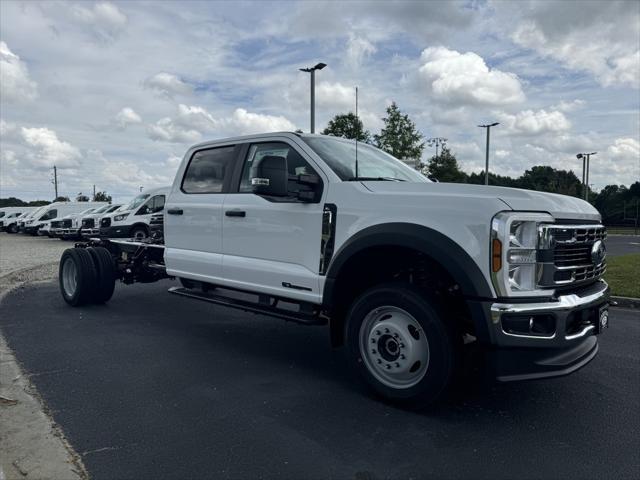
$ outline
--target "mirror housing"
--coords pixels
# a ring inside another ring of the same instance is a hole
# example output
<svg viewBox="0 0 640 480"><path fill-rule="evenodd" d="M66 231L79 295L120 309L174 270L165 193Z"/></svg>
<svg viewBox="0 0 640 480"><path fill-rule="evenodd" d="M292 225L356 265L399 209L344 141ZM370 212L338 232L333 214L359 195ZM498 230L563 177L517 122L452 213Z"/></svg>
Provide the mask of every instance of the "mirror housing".
<svg viewBox="0 0 640 480"><path fill-rule="evenodd" d="M277 156L264 156L252 166L250 172L250 180L253 193L260 195L283 197L288 196L288 172L287 161L285 157Z"/></svg>

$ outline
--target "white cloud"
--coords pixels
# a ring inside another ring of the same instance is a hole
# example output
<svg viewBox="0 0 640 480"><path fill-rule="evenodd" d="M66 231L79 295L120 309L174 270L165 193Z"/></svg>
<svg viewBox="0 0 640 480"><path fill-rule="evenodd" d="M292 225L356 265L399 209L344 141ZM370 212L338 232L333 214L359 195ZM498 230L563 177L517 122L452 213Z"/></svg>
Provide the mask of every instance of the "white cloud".
<svg viewBox="0 0 640 480"><path fill-rule="evenodd" d="M163 96L170 98L179 94L186 95L192 92L192 87L173 74L165 72L161 72L145 80L144 85L145 87L150 89Z"/></svg>
<svg viewBox="0 0 640 480"><path fill-rule="evenodd" d="M27 158L34 167L52 167L54 164L60 168L68 168L78 166L82 156L78 148L67 142L59 140L56 132L47 128L29 128L21 127L20 131L24 144L28 147Z"/></svg>
<svg viewBox="0 0 640 480"><path fill-rule="evenodd" d="M296 129L295 125L284 117L250 112L241 108L236 108L229 117L216 118L203 107L179 104L177 114L174 118L166 117L148 127L148 136L154 140L165 141L177 143L192 143L201 139L204 133L219 137L227 135L231 136L279 131L292 131Z"/></svg>
<svg viewBox="0 0 640 480"><path fill-rule="evenodd" d="M592 74L602 86L620 85L638 88L640 84L640 11L637 2L611 1L603 2L556 2L546 1L526 4L526 8L521 9L524 15L512 34L512 39L519 45L559 61L571 69L586 71Z"/></svg>
<svg viewBox="0 0 640 480"><path fill-rule="evenodd" d="M3 101L16 102L16 103L35 100L38 95L37 83L31 79L26 64L20 60L20 57L12 52L4 41L0 41L0 95Z"/></svg>
<svg viewBox="0 0 640 480"><path fill-rule="evenodd" d="M422 52L421 59L422 65L419 69L419 74L427 84L435 100L455 105L505 105L523 102L525 98L519 79L515 74L489 68L482 57L473 52L461 53L441 46L427 48Z"/></svg>
<svg viewBox="0 0 640 480"><path fill-rule="evenodd" d="M350 33L347 45L347 63L351 66L355 68L359 67L363 62L363 61L378 50L368 39L355 35L354 33Z"/></svg>
<svg viewBox="0 0 640 480"><path fill-rule="evenodd" d="M544 133L565 131L571 129L571 124L562 112L558 111L547 111L542 109L537 111L529 110L521 111L514 115L506 113L496 113L497 117L503 125L507 127L510 132L521 135L539 135Z"/></svg>
<svg viewBox="0 0 640 480"><path fill-rule="evenodd" d="M128 18L119 9L116 5L108 2L99 2L89 8L79 4L73 5L71 9L72 17L79 23L85 25L94 36L99 40L106 42L113 41L123 30L126 26Z"/></svg>
<svg viewBox="0 0 640 480"><path fill-rule="evenodd" d="M114 118L115 123L119 128L124 129L129 125L138 124L142 122L141 118L132 108L128 107L123 107Z"/></svg>
<svg viewBox="0 0 640 480"><path fill-rule="evenodd" d="M551 109L556 110L563 112L571 112L583 108L587 103L583 100L579 99L575 99L569 102L562 100L556 105L552 106Z"/></svg>

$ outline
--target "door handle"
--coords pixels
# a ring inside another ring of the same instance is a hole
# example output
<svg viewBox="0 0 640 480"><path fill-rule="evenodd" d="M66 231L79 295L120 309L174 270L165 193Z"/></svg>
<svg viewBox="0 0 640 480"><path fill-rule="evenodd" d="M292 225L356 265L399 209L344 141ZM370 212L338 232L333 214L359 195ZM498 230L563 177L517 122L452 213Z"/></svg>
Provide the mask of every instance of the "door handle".
<svg viewBox="0 0 640 480"><path fill-rule="evenodd" d="M237 210L230 210L225 212L225 215L229 217L246 217L246 213L245 211Z"/></svg>
<svg viewBox="0 0 640 480"><path fill-rule="evenodd" d="M181 215L183 214L183 210L181 209L168 209L167 212L168 214L175 215Z"/></svg>

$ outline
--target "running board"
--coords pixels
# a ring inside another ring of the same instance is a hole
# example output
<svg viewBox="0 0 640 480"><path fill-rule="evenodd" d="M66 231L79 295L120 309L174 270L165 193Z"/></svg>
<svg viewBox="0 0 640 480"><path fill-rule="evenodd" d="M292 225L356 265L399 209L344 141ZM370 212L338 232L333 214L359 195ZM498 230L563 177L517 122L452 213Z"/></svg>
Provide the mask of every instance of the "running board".
<svg viewBox="0 0 640 480"><path fill-rule="evenodd" d="M282 309L269 305L242 300L209 293L205 293L182 287L171 287L168 291L173 294L213 303L219 305L242 310L254 313L262 314L306 325L325 325L327 320L316 315Z"/></svg>

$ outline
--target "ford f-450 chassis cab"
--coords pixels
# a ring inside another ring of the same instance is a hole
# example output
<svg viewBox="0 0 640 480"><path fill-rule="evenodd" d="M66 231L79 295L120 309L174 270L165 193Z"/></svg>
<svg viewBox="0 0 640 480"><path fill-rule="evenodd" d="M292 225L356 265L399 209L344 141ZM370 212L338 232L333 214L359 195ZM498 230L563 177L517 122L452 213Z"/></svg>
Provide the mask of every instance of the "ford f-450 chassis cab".
<svg viewBox="0 0 640 480"><path fill-rule="evenodd" d="M597 211L587 202L571 197L516 189L431 182L402 162L371 146L329 136L274 132L198 144L187 151L167 197L158 235L143 241L120 239L94 239L63 252L58 278L63 299L72 306L110 300L117 278L127 284L177 277L183 286L169 288L171 293L306 324L328 324L332 346L346 345L352 365L378 394L395 401L427 404L440 396L451 383L469 350L482 352L490 371L500 382L567 375L588 363L598 352L597 336L608 323L608 286L602 279L606 266L605 231Z"/></svg>

